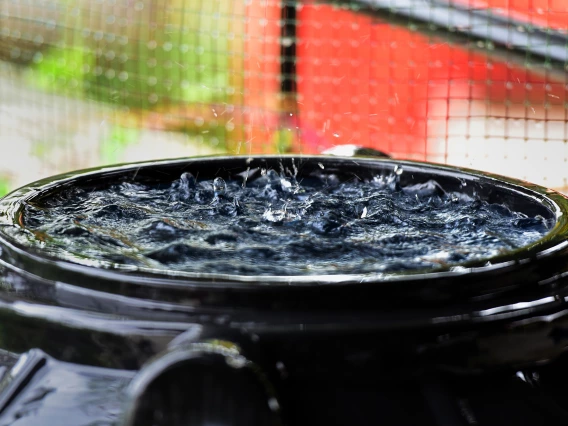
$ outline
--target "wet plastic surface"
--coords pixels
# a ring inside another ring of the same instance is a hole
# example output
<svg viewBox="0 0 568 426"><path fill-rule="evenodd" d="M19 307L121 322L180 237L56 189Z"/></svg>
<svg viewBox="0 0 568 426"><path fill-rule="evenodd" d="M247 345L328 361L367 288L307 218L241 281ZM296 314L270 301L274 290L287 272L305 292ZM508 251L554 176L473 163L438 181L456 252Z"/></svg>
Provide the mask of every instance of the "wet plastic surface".
<svg viewBox="0 0 568 426"><path fill-rule="evenodd" d="M17 364L5 374L0 383L2 402L0 410L1 425L57 425L61 426L116 425L122 415L126 398L126 388L135 373L131 371L90 367L83 365L58 362L37 349L21 356Z"/></svg>

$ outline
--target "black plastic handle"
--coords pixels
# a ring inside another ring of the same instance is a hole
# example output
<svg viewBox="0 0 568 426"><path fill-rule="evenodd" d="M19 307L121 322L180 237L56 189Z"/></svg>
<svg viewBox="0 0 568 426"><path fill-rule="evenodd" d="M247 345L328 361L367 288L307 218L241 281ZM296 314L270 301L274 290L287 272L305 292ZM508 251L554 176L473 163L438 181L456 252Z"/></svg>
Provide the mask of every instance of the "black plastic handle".
<svg viewBox="0 0 568 426"><path fill-rule="evenodd" d="M240 347L230 341L212 339L176 345L150 362L139 372L131 383L128 390L128 402L122 426L205 426L209 425L230 426L281 426L278 401L267 384L258 366L241 354Z"/></svg>

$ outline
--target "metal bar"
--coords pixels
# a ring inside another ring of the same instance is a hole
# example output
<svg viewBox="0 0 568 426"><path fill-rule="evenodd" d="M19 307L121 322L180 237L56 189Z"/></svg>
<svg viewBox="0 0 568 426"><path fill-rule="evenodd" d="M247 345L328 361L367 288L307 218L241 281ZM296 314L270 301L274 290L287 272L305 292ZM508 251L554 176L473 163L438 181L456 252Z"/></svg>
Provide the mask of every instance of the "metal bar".
<svg viewBox="0 0 568 426"><path fill-rule="evenodd" d="M282 6L282 15L281 46L281 91L284 93L296 93L296 0L289 2L284 2Z"/></svg>

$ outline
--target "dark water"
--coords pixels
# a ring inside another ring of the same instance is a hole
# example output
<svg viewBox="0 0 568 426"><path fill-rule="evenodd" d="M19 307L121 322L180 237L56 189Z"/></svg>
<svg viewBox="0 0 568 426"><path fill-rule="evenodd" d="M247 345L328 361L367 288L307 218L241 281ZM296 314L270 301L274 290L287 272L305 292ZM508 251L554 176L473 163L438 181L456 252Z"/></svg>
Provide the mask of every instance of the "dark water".
<svg viewBox="0 0 568 426"><path fill-rule="evenodd" d="M75 188L61 193L38 206L29 205L25 214L26 226L33 230L42 249L67 259L94 261L96 265L118 264L167 270L254 275L354 274L428 269L496 255L531 243L547 233L547 225L542 217L530 217L501 205L487 203L457 192L447 192L434 180L401 188L397 182L400 171L368 181L352 180L344 183L333 175L323 173L297 181L293 176L283 175L273 170L254 169L235 180L201 180L186 172L172 184L153 185L122 183L98 190Z"/></svg>

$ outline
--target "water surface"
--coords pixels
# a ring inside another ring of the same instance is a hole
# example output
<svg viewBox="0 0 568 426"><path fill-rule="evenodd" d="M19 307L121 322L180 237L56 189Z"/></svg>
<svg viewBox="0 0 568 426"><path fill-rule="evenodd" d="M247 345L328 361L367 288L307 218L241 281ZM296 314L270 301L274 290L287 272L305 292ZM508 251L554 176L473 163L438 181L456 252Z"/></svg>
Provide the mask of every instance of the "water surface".
<svg viewBox="0 0 568 426"><path fill-rule="evenodd" d="M346 182L324 171L300 179L287 173L257 168L241 174L235 180L202 179L187 172L169 184L120 183L99 189L73 188L60 193L40 205L28 205L25 214L26 226L32 229L45 250L60 257L72 260L95 260L106 266L127 265L171 271L249 275L361 274L429 269L497 255L532 243L548 231L546 221L541 216L532 217L510 210L506 205L489 203L458 192L448 192L434 180L403 187L398 183L401 169L367 180L353 179Z"/></svg>

